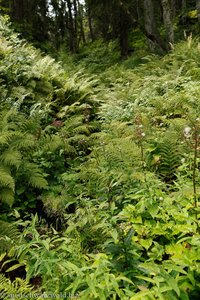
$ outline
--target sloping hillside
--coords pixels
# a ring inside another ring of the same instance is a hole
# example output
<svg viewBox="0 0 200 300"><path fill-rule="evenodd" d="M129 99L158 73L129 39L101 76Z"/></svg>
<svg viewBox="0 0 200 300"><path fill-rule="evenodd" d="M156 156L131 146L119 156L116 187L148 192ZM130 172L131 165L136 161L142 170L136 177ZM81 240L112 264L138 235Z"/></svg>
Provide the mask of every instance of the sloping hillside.
<svg viewBox="0 0 200 300"><path fill-rule="evenodd" d="M174 47L169 54L161 58L154 55L139 58L135 55L124 61L105 67L103 57L100 63L104 65L101 72L96 72L89 55L74 64L74 72L67 72L61 65L20 39L10 28L5 19L0 19L0 93L1 97L0 136L0 226L0 270L0 291L6 300L20 292L22 299L42 298L67 299L129 299L133 300L166 299L199 300L200 289L199 238L199 189L200 83L200 53L198 41L189 38ZM73 70L71 65L67 70Z"/></svg>

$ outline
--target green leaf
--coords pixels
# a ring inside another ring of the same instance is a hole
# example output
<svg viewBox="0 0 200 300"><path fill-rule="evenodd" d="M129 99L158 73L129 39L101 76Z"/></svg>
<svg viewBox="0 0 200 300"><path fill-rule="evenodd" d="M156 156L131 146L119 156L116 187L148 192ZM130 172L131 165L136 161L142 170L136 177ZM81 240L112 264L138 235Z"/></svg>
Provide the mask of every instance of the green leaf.
<svg viewBox="0 0 200 300"><path fill-rule="evenodd" d="M189 298L187 293L185 291L181 290L180 293L180 299L183 300L190 300L190 298Z"/></svg>
<svg viewBox="0 0 200 300"><path fill-rule="evenodd" d="M15 270L20 267L24 266L26 264L22 263L17 263L19 264L16 264L7 269L6 272L9 272Z"/></svg>
<svg viewBox="0 0 200 300"><path fill-rule="evenodd" d="M143 291L139 292L135 295L130 298L130 300L155 300L155 297L153 296L151 291L149 290L147 291Z"/></svg>
<svg viewBox="0 0 200 300"><path fill-rule="evenodd" d="M9 173L10 172L7 172L1 168L0 169L0 186L6 187L10 188L14 193L15 187L15 182L13 178Z"/></svg>
<svg viewBox="0 0 200 300"><path fill-rule="evenodd" d="M157 281L154 279L148 277L142 276L135 276L136 278L141 279L145 281L149 282L153 284L157 284Z"/></svg>
<svg viewBox="0 0 200 300"><path fill-rule="evenodd" d="M153 240L149 238L147 239L140 239L139 242L144 248L148 250L152 244Z"/></svg>
<svg viewBox="0 0 200 300"><path fill-rule="evenodd" d="M95 278L91 278L94 276L87 276L86 279L86 283L87 283L90 290L90 295L95 297L96 299L98 296L98 294L95 287L96 282ZM93 275L92 273L91 275Z"/></svg>
<svg viewBox="0 0 200 300"><path fill-rule="evenodd" d="M5 164L9 166L14 166L18 168L19 168L21 161L21 153L17 150L10 148L6 150L5 150L0 157L0 160Z"/></svg>
<svg viewBox="0 0 200 300"><path fill-rule="evenodd" d="M159 211L159 207L158 203L153 203L152 205L148 205L148 207L147 207L150 214L151 214L152 218L155 218Z"/></svg>
<svg viewBox="0 0 200 300"><path fill-rule="evenodd" d="M12 206L14 202L14 194L13 190L12 190L8 188L0 188L0 200L4 203L5 203L11 207L12 207Z"/></svg>
<svg viewBox="0 0 200 300"><path fill-rule="evenodd" d="M80 275L79 276L81 275L81 269L74 264L68 261L67 261L63 263L63 265L66 269L71 270L72 270L76 273Z"/></svg>
<svg viewBox="0 0 200 300"><path fill-rule="evenodd" d="M175 291L178 296L180 296L180 290L178 286L178 282L174 279L175 278L169 277L167 281L167 282L169 286L170 287Z"/></svg>

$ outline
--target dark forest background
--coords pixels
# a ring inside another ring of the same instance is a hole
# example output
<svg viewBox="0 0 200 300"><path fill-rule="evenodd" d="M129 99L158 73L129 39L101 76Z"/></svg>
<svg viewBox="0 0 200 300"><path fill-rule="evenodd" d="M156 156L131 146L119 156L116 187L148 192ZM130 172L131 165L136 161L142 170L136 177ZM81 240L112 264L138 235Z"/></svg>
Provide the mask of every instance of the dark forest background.
<svg viewBox="0 0 200 300"><path fill-rule="evenodd" d="M50 47L57 49L63 46L72 53L76 53L80 51L81 46L92 42L100 38L107 42L114 40L118 42L122 57L126 57L134 51L134 44L139 40L145 39L148 43L150 50L165 52L170 49L170 44L183 38L185 33L189 33L198 34L200 22L200 0L195 0L105 0L101 1L97 0L30 0L0 0L0 9L1 13L9 15L13 23L18 30L26 39L43 48L43 50Z"/></svg>

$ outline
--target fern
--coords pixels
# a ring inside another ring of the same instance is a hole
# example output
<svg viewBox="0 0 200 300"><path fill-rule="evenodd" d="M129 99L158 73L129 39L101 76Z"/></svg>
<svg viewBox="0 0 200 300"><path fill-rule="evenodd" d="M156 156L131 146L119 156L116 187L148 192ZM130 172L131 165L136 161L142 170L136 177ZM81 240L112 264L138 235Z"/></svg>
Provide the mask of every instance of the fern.
<svg viewBox="0 0 200 300"><path fill-rule="evenodd" d="M9 166L13 166L17 168L20 166L22 158L20 151L16 150L12 148L8 148L10 149L5 150L1 156L0 154L0 161L5 165Z"/></svg>
<svg viewBox="0 0 200 300"><path fill-rule="evenodd" d="M12 206L14 202L14 198L15 194L11 188L5 187L1 187L0 192L0 201L5 204L9 206L10 207Z"/></svg>
<svg viewBox="0 0 200 300"><path fill-rule="evenodd" d="M16 225L11 223L5 222L7 221L0 220L0 253L8 252L12 246L16 244L19 240L20 234L19 230L18 230Z"/></svg>
<svg viewBox="0 0 200 300"><path fill-rule="evenodd" d="M0 172L1 176L0 177L0 182L1 186L2 186L5 187L3 186L10 188L14 193L15 188L15 184L14 180L11 175L9 171L10 170L6 168L2 168L1 166Z"/></svg>
<svg viewBox="0 0 200 300"><path fill-rule="evenodd" d="M182 156L179 148L177 144L172 142L168 140L166 140L160 143L154 143L152 150L150 150L147 156L147 159L148 163L164 181L171 184L176 177L177 168L180 166Z"/></svg>
<svg viewBox="0 0 200 300"><path fill-rule="evenodd" d="M22 178L23 176L25 183L26 181L28 185L33 187L35 188L46 189L48 185L48 184L42 173L42 172L38 166L33 163L29 162L25 162L22 167Z"/></svg>
<svg viewBox="0 0 200 300"><path fill-rule="evenodd" d="M3 299L7 300L11 298L11 297L15 299L16 298L29 299L33 299L31 298L36 297L41 300L43 298L36 293L34 293L33 288L27 281L19 278L17 278L12 282L7 278L4 275L0 274L0 295L4 296L3 297Z"/></svg>
<svg viewBox="0 0 200 300"><path fill-rule="evenodd" d="M0 199L3 203L7 203L10 207L13 203L14 199L15 185L15 181L13 177L11 175L9 169L3 168L1 166L0 171Z"/></svg>
<svg viewBox="0 0 200 300"><path fill-rule="evenodd" d="M47 188L47 182L44 178L43 174L36 164L30 162L31 158L31 154L34 150L38 148L38 143L33 134L28 132L28 120L26 120L25 125L22 125L25 118L15 110L11 110L9 111L4 111L0 113L0 132L2 133L0 143L0 160L1 164L0 171L0 198L2 202L6 203L10 206L13 204L16 190L16 186L22 185L23 181L35 188ZM21 179L26 178L27 176L28 180L21 181ZM22 175L23 172L27 172Z"/></svg>
<svg viewBox="0 0 200 300"><path fill-rule="evenodd" d="M38 50L19 38L19 36L13 32L5 18L1 17L0 20L0 31L1 35L0 46L0 53L1 57L0 68L0 76L1 86L0 91L2 107L7 108L14 107L18 110L22 111L29 115L34 112L36 107L39 107L36 112L45 110L55 116L62 108L64 106L79 102L79 105L87 103L92 105L94 111L97 106L97 102L94 96L93 88L97 85L96 78L85 76L83 71L67 74L60 64L48 55L44 55Z"/></svg>
<svg viewBox="0 0 200 300"><path fill-rule="evenodd" d="M47 152L49 151L54 152L59 149L63 148L63 144L64 142L61 136L54 134L48 135L50 134L43 134L40 139L39 144L40 142L40 150L45 151L43 152ZM47 129L43 132L45 133Z"/></svg>

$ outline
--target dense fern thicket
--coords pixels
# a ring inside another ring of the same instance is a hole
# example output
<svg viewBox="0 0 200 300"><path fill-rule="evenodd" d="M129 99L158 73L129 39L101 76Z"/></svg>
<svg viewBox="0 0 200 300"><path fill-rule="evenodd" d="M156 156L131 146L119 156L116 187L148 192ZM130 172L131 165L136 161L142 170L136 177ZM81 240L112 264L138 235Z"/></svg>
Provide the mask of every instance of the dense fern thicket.
<svg viewBox="0 0 200 300"><path fill-rule="evenodd" d="M0 26L1 34L0 49L1 53L0 72L1 89L0 87L1 101L1 195L1 201L10 204L17 198L22 196L25 203L29 206L30 199L27 199L29 191L24 187L27 185L37 189L46 189L49 181L52 185L53 178L56 178L57 172L61 172L66 169L66 166L73 155L77 156L80 152L84 153L88 149L87 142L92 131L98 130L97 125L94 120L98 103L91 87L97 83L90 78L85 78L81 72L72 74L67 74L51 57L45 56L40 52L20 39L8 26L6 20L2 18Z"/></svg>
<svg viewBox="0 0 200 300"><path fill-rule="evenodd" d="M182 300L199 299L200 289L200 275L199 194L200 190L199 165L200 105L199 96L200 90L199 63L200 53L198 41L190 37L175 46L168 55L162 58L153 55L143 56L142 52L121 63L114 54L112 63L105 57L105 48L95 47L101 61L97 61L93 53L81 58L76 56L76 64L64 67L20 39L10 28L4 18L0 20L0 78L1 82L0 151L0 201L1 205L0 224L0 270L0 298L9 300L12 295L20 294L21 299L37 298L58 299L121 299L142 300L157 299ZM76 72L81 67L82 71Z"/></svg>

